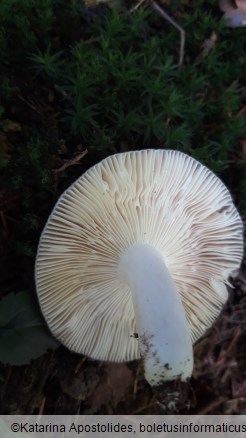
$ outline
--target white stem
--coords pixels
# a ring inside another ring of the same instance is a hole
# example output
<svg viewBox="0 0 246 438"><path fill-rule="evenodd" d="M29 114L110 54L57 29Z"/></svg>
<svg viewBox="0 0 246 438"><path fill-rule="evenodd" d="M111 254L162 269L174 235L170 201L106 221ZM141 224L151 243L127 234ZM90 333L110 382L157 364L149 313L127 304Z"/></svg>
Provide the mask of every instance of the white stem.
<svg viewBox="0 0 246 438"><path fill-rule="evenodd" d="M140 345L140 353L144 360L145 374L146 380L152 385L160 385L165 381L169 381L178 379L185 381L191 376L193 367L193 354L189 328L187 323L183 306L178 292L167 268L165 264L162 252L148 244L138 244L131 247L121 256L119 267L119 272L120 278L124 283L128 284L131 290L135 314L137 329Z"/></svg>

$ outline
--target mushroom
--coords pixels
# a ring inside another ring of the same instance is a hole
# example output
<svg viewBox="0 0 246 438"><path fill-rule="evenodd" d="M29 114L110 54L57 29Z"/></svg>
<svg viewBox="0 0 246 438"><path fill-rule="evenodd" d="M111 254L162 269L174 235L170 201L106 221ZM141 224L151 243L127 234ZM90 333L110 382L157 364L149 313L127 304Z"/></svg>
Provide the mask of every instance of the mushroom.
<svg viewBox="0 0 246 438"><path fill-rule="evenodd" d="M220 312L227 298L228 277L240 267L243 251L243 225L228 190L217 176L196 160L179 151L150 149L116 154L105 159L87 171L65 191L56 204L41 235L36 261L36 286L41 309L51 331L65 345L73 351L99 360L121 362L142 358L147 381L153 386L161 385L165 381L179 380L184 383L192 375L193 359L192 344L210 327Z"/></svg>

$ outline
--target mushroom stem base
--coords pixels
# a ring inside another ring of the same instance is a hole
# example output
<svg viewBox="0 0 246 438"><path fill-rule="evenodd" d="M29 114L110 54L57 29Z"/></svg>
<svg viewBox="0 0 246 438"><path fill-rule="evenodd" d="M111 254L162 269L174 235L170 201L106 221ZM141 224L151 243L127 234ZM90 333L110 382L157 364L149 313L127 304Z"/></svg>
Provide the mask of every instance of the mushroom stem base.
<svg viewBox="0 0 246 438"><path fill-rule="evenodd" d="M183 382L179 380L174 380L176 381L171 381L165 382L160 385L151 387L154 394L158 404L162 407L163 413L168 414L175 414L179 412L184 409L187 412L191 406L191 398L190 383L189 381Z"/></svg>

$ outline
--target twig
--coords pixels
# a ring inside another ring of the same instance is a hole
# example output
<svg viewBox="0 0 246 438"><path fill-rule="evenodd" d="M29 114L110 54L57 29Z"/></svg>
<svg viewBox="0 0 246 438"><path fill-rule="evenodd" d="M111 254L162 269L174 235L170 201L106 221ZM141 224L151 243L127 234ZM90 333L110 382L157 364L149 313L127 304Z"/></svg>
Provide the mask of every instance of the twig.
<svg viewBox="0 0 246 438"><path fill-rule="evenodd" d="M139 8L142 4L143 3L147 0L140 0L137 4L130 9L130 13L131 13Z"/></svg>
<svg viewBox="0 0 246 438"><path fill-rule="evenodd" d="M33 110L39 113L40 113L40 112L34 104L24 98L19 94L17 94L17 97L28 106Z"/></svg>
<svg viewBox="0 0 246 438"><path fill-rule="evenodd" d="M183 63L184 54L185 40L185 32L183 28L171 17L164 11L164 9L159 6L154 0L150 0L151 2L152 7L167 21L177 29L180 33L180 50L179 61L178 65L182 65Z"/></svg>
<svg viewBox="0 0 246 438"><path fill-rule="evenodd" d="M238 341L241 336L241 328L239 327L237 327L235 331L234 335L227 348L223 353L224 354L227 356L231 351L232 349Z"/></svg>
<svg viewBox="0 0 246 438"><path fill-rule="evenodd" d="M38 414L38 417L42 416L44 412L44 409L46 401L46 397L43 397L41 403Z"/></svg>
<svg viewBox="0 0 246 438"><path fill-rule="evenodd" d="M86 357L82 357L77 364L74 370L74 373L75 375L79 373L81 369L82 366L86 360Z"/></svg>
<svg viewBox="0 0 246 438"><path fill-rule="evenodd" d="M64 171L67 168L73 165L78 164L79 164L79 162L88 152L87 148L86 150L79 154L78 154L73 158L69 160L65 161L65 162L62 166L57 169L53 169L53 172L57 173L60 172Z"/></svg>
<svg viewBox="0 0 246 438"><path fill-rule="evenodd" d="M53 173L54 187L54 191L55 195L57 193L58 183L58 174L63 171L67 168L73 165L79 164L79 162L88 152L87 148L86 150L81 153L76 155L75 157L70 160L66 160L62 166L61 166L57 169L52 169Z"/></svg>
<svg viewBox="0 0 246 438"><path fill-rule="evenodd" d="M225 359L230 355L231 351L235 345L238 341L241 335L241 330L238 326L234 333L234 335L226 349L221 352L220 356L216 362L216 366L221 366L219 365L224 364ZM228 364L227 365L228 367Z"/></svg>

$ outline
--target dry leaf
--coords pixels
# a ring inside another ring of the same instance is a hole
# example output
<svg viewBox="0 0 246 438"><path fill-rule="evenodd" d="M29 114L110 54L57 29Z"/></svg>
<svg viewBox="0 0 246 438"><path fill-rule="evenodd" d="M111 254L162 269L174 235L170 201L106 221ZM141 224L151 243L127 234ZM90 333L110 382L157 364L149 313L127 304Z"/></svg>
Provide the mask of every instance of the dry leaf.
<svg viewBox="0 0 246 438"><path fill-rule="evenodd" d="M79 375L80 376L68 376L67 380L65 378L60 381L63 392L67 394L70 397L74 399L79 401L83 401L86 397L87 394L85 382L83 380L83 376Z"/></svg>
<svg viewBox="0 0 246 438"><path fill-rule="evenodd" d="M221 11L225 12L229 12L229 11L237 9L236 8L236 7L232 0L219 0L219 6L221 10Z"/></svg>
<svg viewBox="0 0 246 438"><path fill-rule="evenodd" d="M246 13L246 0L235 0L235 1L237 8L241 10L241 11Z"/></svg>
<svg viewBox="0 0 246 438"><path fill-rule="evenodd" d="M202 49L203 49L201 53L197 58L196 61L199 61L208 55L209 52L214 49L217 41L218 37L215 31L213 31L208 39L206 39L202 45Z"/></svg>
<svg viewBox="0 0 246 438"><path fill-rule="evenodd" d="M235 4L232 0L220 0L219 3L220 8L224 13L223 17L226 21L228 26L231 27L242 27L246 26L246 1L244 0L235 0Z"/></svg>
<svg viewBox="0 0 246 438"><path fill-rule="evenodd" d="M106 364L104 374L102 380L92 395L90 403L92 413L97 412L103 405L110 404L111 408L119 403L124 397L127 392L129 385L133 382L132 373L129 369L126 364L110 363Z"/></svg>

